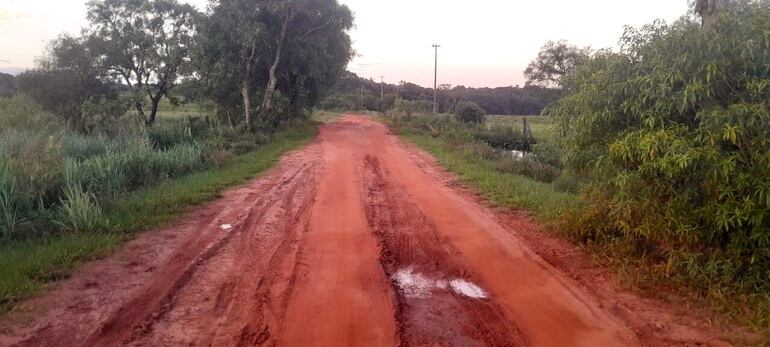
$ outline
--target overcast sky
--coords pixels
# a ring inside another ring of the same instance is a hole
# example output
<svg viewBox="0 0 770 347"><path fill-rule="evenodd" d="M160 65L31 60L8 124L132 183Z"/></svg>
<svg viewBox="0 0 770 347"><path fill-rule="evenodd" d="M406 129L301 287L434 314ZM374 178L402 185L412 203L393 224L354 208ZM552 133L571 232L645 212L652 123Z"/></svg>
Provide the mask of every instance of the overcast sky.
<svg viewBox="0 0 770 347"><path fill-rule="evenodd" d="M404 80L428 86L433 84L433 43L442 44L439 53L439 83L472 86L503 86L523 84L522 72L546 41L564 39L579 45L589 45L595 48L615 47L625 25L639 26L659 18L670 22L687 13L687 0L403 0L340 0L351 8L356 16L356 26L351 34L357 55L348 68L365 78L384 76L387 82L394 83ZM77 33L85 24L85 0L0 0L0 68L31 68L47 42L63 32ZM208 0L186 0L202 9Z"/></svg>

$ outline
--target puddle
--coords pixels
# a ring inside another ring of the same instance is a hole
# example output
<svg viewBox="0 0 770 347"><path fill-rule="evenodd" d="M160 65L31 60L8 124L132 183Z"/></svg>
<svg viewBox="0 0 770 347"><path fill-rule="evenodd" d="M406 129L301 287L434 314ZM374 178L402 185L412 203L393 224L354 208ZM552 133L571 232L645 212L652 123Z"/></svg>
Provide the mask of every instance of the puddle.
<svg viewBox="0 0 770 347"><path fill-rule="evenodd" d="M436 281L430 279L419 273L414 273L414 268L400 269L393 277L401 292L406 296L412 298L426 298L430 296L431 292L434 288L437 288Z"/></svg>
<svg viewBox="0 0 770 347"><path fill-rule="evenodd" d="M221 227L221 229L226 231L232 229L233 226L230 224L223 224L219 227Z"/></svg>
<svg viewBox="0 0 770 347"><path fill-rule="evenodd" d="M433 291L446 290L450 289L456 294L475 299L483 299L487 298L487 293L481 288L475 284L465 280L456 278L451 280L440 279L434 280L420 273L415 272L413 267L398 270L392 277L402 294L409 298L417 298L424 299L430 297Z"/></svg>
<svg viewBox="0 0 770 347"><path fill-rule="evenodd" d="M486 293L483 289L472 283L461 279L454 279L450 281L450 285L453 291L458 294L477 299L483 299L487 297Z"/></svg>

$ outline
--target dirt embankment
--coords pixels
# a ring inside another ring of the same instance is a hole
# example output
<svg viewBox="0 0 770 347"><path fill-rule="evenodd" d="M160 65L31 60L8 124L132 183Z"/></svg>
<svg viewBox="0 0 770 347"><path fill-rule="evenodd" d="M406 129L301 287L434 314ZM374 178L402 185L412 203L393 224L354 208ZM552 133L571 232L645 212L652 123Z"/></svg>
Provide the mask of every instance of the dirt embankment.
<svg viewBox="0 0 770 347"><path fill-rule="evenodd" d="M0 345L37 346L277 345L352 346L438 345L453 346L606 346L721 344L707 326L683 312L674 313L666 305L632 296L607 283L610 275L587 263L572 247L536 234L536 226L520 215L486 209L474 196L448 184L452 179L423 153L401 142L380 124L363 117L347 117L337 123L324 125L316 142L285 157L279 166L259 179L224 194L221 199L192 210L171 227L142 234L111 257L89 264L39 298L26 302L0 320ZM636 308L641 314L634 316L623 309ZM567 253L573 258L554 256ZM574 265L565 259L579 260Z"/></svg>

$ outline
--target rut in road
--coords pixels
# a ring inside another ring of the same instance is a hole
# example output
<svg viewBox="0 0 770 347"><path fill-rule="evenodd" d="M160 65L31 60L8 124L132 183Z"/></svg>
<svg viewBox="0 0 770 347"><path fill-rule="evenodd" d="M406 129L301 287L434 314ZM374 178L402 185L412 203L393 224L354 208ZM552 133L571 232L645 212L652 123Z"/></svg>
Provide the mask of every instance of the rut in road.
<svg viewBox="0 0 770 347"><path fill-rule="evenodd" d="M390 134L386 126L363 117L347 117L336 123L322 126L318 138L305 148L285 156L280 164L257 180L224 193L221 199L192 210L168 228L140 235L111 257L88 264L44 295L21 305L26 308L0 318L0 345L35 346L257 346L397 346L439 345L446 346L625 346L666 344L685 345L714 342L709 336L695 332L682 339L645 333L649 341L638 340L639 333L600 301L536 254L486 209L440 180L417 152Z"/></svg>

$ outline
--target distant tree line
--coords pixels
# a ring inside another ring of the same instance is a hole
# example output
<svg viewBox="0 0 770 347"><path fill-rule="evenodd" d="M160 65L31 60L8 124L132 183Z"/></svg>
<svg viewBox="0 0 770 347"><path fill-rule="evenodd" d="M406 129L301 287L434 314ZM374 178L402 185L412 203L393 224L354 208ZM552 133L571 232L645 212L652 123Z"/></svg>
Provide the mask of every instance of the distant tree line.
<svg viewBox="0 0 770 347"><path fill-rule="evenodd" d="M37 60L36 69L20 74L12 82L0 75L0 94L11 94L15 90L28 95L53 114L63 119L73 129L87 133L100 123L129 114L137 116L147 127L155 124L161 99L167 98L174 102L194 99L215 105L217 115L226 122L253 130L258 127L270 128L293 117L306 114L332 86L351 58L352 52L348 30L352 27L353 17L350 9L334 0L285 0L281 1L209 0L209 13L201 13L191 6L174 0L92 0L87 3L88 25L79 36L63 35L51 42L45 54Z"/></svg>
<svg viewBox="0 0 770 347"><path fill-rule="evenodd" d="M14 94L16 89L15 84L14 78L11 74L0 73L0 97L5 97L10 96Z"/></svg>
<svg viewBox="0 0 770 347"><path fill-rule="evenodd" d="M374 111L395 109L403 102L412 102L415 109L424 109L428 112L432 111L433 89L402 81L398 84L382 84L371 79L362 78L348 71L343 77L339 79L329 94L319 106L325 109L344 110L370 110ZM452 113L456 105L461 102L471 102L477 104L489 114L512 115L527 115L540 114L547 105L559 98L560 90L536 85L490 88L473 88L444 84L438 87L438 104L439 112L446 113ZM385 95L381 103L381 93Z"/></svg>

